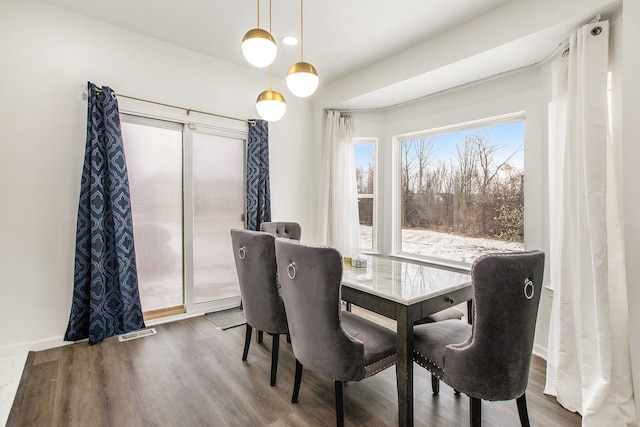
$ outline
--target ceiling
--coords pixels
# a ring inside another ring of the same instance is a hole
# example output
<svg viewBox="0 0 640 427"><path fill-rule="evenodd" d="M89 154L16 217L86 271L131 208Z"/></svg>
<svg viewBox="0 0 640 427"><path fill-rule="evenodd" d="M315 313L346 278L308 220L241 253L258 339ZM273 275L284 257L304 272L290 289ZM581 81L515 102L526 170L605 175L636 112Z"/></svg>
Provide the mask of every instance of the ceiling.
<svg viewBox="0 0 640 427"><path fill-rule="evenodd" d="M316 0L304 2L304 60L315 65L323 85L409 49L478 17L510 3L525 3L512 0L404 0L400 2L377 0ZM70 10L131 31L248 68L252 68L242 57L240 43L245 32L257 26L257 1L250 0L41 0L46 3ZM341 106L358 108L379 108L406 101L417 94L424 95L538 62L549 55L573 28L572 24L547 29L504 48L498 51L488 52L489 56L476 55L449 65L358 96ZM289 66L300 60L300 46L286 46L279 41L283 35L300 36L300 0L274 0L272 8L272 33L278 44L278 55L273 65L273 75L284 77ZM260 28L269 29L269 1L261 0Z"/></svg>

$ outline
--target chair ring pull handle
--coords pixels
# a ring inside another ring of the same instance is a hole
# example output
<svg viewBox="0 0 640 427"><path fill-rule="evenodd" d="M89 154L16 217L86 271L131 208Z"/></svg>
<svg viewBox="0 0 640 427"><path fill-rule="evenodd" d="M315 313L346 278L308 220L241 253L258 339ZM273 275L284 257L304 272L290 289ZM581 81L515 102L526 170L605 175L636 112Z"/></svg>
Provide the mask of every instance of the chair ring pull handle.
<svg viewBox="0 0 640 427"><path fill-rule="evenodd" d="M244 260L246 256L246 250L244 246L242 247L240 247L238 251L238 255L241 260Z"/></svg>
<svg viewBox="0 0 640 427"><path fill-rule="evenodd" d="M530 300L533 298L534 294L534 290L535 290L533 282L528 278L526 278L524 284L524 294L526 298Z"/></svg>
<svg viewBox="0 0 640 427"><path fill-rule="evenodd" d="M296 263L292 262L288 265L287 270L287 274L290 279L294 279L296 276L296 271L295 264Z"/></svg>

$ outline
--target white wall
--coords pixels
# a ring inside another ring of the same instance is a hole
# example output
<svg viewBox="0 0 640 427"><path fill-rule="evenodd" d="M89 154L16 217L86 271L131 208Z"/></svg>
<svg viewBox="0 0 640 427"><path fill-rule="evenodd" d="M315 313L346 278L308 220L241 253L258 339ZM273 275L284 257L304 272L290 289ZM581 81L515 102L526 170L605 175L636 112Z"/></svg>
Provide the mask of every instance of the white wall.
<svg viewBox="0 0 640 427"><path fill-rule="evenodd" d="M629 322L630 326L630 341L636 410L640 412L640 335L636 329L640 322L640 284L638 279L640 275L640 225L639 215L640 209L640 199L638 195L638 184L640 180L640 168L638 164L640 157L640 130L638 124L640 116L640 28L637 24L640 19L640 3L636 0L624 0L623 5L624 24L622 31L622 39L619 46L622 51L622 97L621 101L622 111L622 118L621 129L623 145L623 171L624 225Z"/></svg>
<svg viewBox="0 0 640 427"><path fill-rule="evenodd" d="M0 353L18 348L37 349L60 341L67 324L72 294L76 215L85 142L86 102L81 99L80 88L87 80L112 87L117 93L242 118L257 118L254 105L256 97L269 84L265 75L145 37L32 0L3 0L0 4L0 50L2 57L0 73L0 198L2 205L0 227ZM275 220L297 220L305 230L313 228L311 178L308 172L313 161L308 132L310 125L310 102L290 98L287 115L282 121L270 125L270 142L272 215ZM273 85L284 86L283 82L277 81Z"/></svg>

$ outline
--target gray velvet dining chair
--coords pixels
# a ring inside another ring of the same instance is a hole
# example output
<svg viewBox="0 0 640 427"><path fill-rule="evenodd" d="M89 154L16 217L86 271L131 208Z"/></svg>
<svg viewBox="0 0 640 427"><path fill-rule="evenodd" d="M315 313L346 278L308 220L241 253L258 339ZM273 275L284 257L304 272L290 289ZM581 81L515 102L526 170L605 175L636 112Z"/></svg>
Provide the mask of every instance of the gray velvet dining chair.
<svg viewBox="0 0 640 427"><path fill-rule="evenodd" d="M344 426L344 404L343 383L361 380L396 364L396 332L349 312L341 311L340 296L343 263L340 253L333 248L309 245L286 239L276 239L276 256L282 294L289 323L292 348L296 361L296 368L292 402L297 403L300 389L303 367L333 380L334 384L336 412L336 425Z"/></svg>
<svg viewBox="0 0 640 427"><path fill-rule="evenodd" d="M297 240L301 240L301 227L299 223L295 222L264 222L260 224L260 231L266 232L272 234L277 237L282 237Z"/></svg>
<svg viewBox="0 0 640 427"><path fill-rule="evenodd" d="M276 280L275 237L268 233L239 229L231 229L231 235L232 245L240 288L244 314L246 321L246 327L244 348L242 360L246 361L250 345L253 327L272 335L272 352L270 385L274 386L276 382L280 335L289 333L283 300L279 293Z"/></svg>
<svg viewBox="0 0 640 427"><path fill-rule="evenodd" d="M299 223L295 222L262 222L260 225L260 231L272 234L276 237L286 238L296 240L301 240L301 227ZM256 340L259 344L263 342L263 331L257 329Z"/></svg>
<svg viewBox="0 0 640 427"><path fill-rule="evenodd" d="M470 426L481 426L481 400L498 401L516 399L521 426L529 426L525 392L527 386L537 314L543 278L545 254L540 251L522 252L486 254L477 259L472 266L471 273L474 292L472 324L459 320L449 320L414 326L414 360L421 366L430 371L435 379L433 393L438 395L438 379L449 385L457 392L467 394L470 398Z"/></svg>

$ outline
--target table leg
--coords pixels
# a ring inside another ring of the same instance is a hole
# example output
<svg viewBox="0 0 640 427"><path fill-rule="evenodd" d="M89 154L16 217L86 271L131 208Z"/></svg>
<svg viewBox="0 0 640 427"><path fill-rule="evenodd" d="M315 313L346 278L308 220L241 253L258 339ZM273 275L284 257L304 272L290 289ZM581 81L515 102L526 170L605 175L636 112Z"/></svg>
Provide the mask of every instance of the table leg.
<svg viewBox="0 0 640 427"><path fill-rule="evenodd" d="M413 340L413 323L409 319L407 307L399 306L397 316L397 364L396 368L397 376L398 401L399 421L399 426L413 426L413 362L412 358Z"/></svg>

